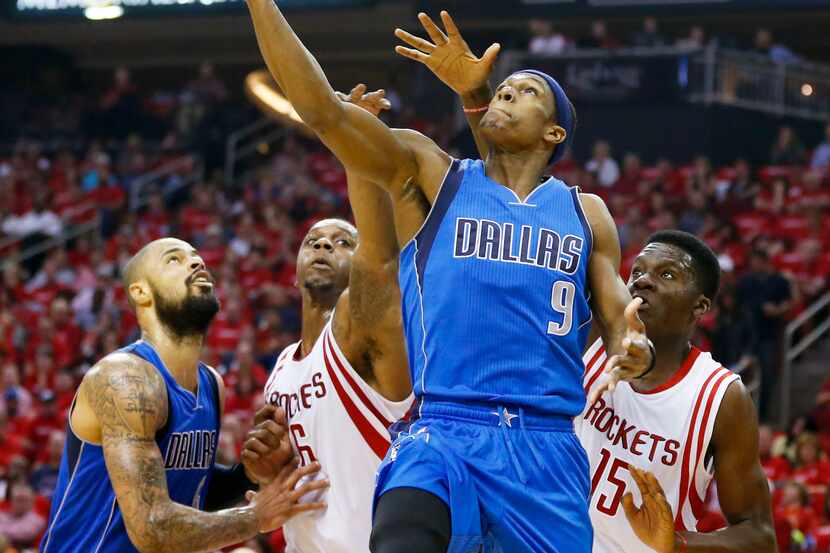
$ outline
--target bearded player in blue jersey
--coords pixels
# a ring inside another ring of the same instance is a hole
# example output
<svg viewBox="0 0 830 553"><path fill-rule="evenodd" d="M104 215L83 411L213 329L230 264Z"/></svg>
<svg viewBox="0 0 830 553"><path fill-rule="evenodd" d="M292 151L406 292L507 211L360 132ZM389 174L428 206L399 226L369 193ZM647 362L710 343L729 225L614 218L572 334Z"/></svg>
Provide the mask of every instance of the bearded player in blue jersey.
<svg viewBox="0 0 830 553"><path fill-rule="evenodd" d="M211 276L198 253L189 243L166 237L144 246L124 268L124 284L142 332L140 340L103 358L85 376L70 410L67 437L47 529L39 550L43 553L190 552L213 551L277 528L296 513L321 509L321 503L298 503L302 497L328 485L321 480L295 486L303 478L320 470L315 463L299 469L290 460L290 446L275 419L263 424L257 436L270 447L262 459L234 467L222 467L214 464L225 388L217 372L199 361L203 339L210 323L219 308ZM269 482L259 476L270 472L273 464L284 467ZM227 508L241 501L247 490L249 504ZM271 417L274 409L269 407L257 414ZM251 492L255 481L263 485L258 493Z"/></svg>
<svg viewBox="0 0 830 553"><path fill-rule="evenodd" d="M620 250L614 223L601 199L567 187L561 180L541 177L549 163L560 158L573 135L576 115L562 88L550 76L530 70L514 73L499 86L491 101L483 92L498 46L491 47L483 58L448 60L457 90L471 109L484 113L479 127L490 152L486 160L454 160L427 137L410 130L392 130L361 108L340 102L315 59L298 39L273 0L248 0L260 48L269 69L300 116L353 174L387 189L393 201L396 231L401 247L399 279L410 368L418 404L416 421L392 445L378 473L371 550L376 553L473 552L483 547L515 553L589 553L593 536L588 515L588 461L573 431L573 419L585 406L581 358L593 310L611 354L609 384L643 375L652 368L654 355L637 315L638 301L633 301L618 273ZM447 36L458 33L446 16Z"/></svg>

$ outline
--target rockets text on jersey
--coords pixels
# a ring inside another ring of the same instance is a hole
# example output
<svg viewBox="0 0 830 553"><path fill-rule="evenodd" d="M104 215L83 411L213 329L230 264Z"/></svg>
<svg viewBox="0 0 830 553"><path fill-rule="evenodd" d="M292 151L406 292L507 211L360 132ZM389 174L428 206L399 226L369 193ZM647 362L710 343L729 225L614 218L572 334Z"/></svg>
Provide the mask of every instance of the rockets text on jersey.
<svg viewBox="0 0 830 553"><path fill-rule="evenodd" d="M265 387L265 401L285 409L292 446L303 465L316 461L322 466L318 478L328 478L331 485L321 496L327 504L325 511L302 514L290 520L284 528L289 553L367 553L371 526L371 509L375 472L390 444L389 426L405 415L412 402L411 398L398 402L388 401L362 380L339 348L329 322L324 328L308 355L301 358L301 342L288 346L280 355Z"/></svg>

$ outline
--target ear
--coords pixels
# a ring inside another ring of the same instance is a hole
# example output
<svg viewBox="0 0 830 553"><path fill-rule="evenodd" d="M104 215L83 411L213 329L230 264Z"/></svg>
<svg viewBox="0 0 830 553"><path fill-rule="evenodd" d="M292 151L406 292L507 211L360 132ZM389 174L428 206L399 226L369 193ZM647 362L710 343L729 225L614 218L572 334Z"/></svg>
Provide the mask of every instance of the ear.
<svg viewBox="0 0 830 553"><path fill-rule="evenodd" d="M557 145L563 143L567 137L567 133L565 129L560 126L555 124L551 124L547 129L544 137L546 141L552 144Z"/></svg>
<svg viewBox="0 0 830 553"><path fill-rule="evenodd" d="M135 305L145 307L152 303L152 295L149 287L145 281L141 280L132 283L128 289L128 293L134 304Z"/></svg>
<svg viewBox="0 0 830 553"><path fill-rule="evenodd" d="M712 303L710 299L703 295L700 295L693 308L693 314L696 320L702 317L710 311Z"/></svg>

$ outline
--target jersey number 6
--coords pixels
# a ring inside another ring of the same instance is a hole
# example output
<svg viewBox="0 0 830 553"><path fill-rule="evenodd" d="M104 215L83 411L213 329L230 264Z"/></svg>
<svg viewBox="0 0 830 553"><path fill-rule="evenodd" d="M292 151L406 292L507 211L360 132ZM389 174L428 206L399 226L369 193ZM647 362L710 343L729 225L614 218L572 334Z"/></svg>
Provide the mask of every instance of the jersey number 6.
<svg viewBox="0 0 830 553"><path fill-rule="evenodd" d="M571 330L573 322L573 305L575 294L575 287L573 283L561 280L554 283L551 294L551 305L552 309L563 316L562 322L549 321L547 331L548 334L559 336L566 336Z"/></svg>

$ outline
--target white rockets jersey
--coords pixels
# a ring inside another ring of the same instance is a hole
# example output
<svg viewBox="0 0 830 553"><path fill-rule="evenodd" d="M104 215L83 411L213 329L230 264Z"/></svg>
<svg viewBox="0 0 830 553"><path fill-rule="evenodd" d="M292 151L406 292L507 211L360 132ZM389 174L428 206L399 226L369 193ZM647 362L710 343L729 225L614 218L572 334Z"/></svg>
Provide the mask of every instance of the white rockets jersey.
<svg viewBox="0 0 830 553"><path fill-rule="evenodd" d="M622 496L630 490L637 506L641 501L639 490L627 469L630 464L653 473L660 483L675 516L675 527L682 531L696 531L697 523L703 512L706 493L713 476L711 462L706 466L706 455L721 401L729 385L740 378L713 360L710 354L693 347L677 373L664 384L646 393L636 392L627 382L620 382L612 393L606 393L575 419L575 429L590 461L591 489L590 514L594 530L593 553L654 553L634 535L621 504ZM607 358L600 338L584 354L585 369L583 385L587 395L608 377L603 371Z"/></svg>
<svg viewBox="0 0 830 553"><path fill-rule="evenodd" d="M390 444L389 425L404 416L413 401L411 397L401 402L388 401L366 383L351 366L335 341L329 321L306 358L299 359L300 342L289 346L281 353L265 387L265 401L285 409L292 445L303 466L317 460L322 467L318 477L329 479L330 487L321 495L313 498L327 502L327 508L320 512L299 514L284 525L288 553L368 553L371 528L371 510L376 471Z"/></svg>

